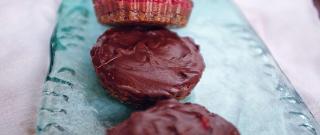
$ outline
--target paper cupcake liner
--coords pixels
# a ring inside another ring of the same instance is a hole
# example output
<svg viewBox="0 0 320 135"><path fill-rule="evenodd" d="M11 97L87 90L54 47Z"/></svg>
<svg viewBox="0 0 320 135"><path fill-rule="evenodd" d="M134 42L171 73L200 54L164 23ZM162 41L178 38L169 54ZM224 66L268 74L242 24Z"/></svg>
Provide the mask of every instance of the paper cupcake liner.
<svg viewBox="0 0 320 135"><path fill-rule="evenodd" d="M192 2L189 0L93 0L98 20L104 24L122 24L145 25L162 25L179 26L183 26L187 24L190 15L192 10Z"/></svg>

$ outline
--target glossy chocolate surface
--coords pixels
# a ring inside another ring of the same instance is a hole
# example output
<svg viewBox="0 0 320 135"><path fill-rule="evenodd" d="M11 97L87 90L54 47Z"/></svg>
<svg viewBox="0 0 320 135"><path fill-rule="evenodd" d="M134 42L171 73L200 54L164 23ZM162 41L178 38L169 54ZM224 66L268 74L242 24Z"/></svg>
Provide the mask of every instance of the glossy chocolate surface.
<svg viewBox="0 0 320 135"><path fill-rule="evenodd" d="M185 37L181 38L175 33L163 28L143 28L137 27L133 28L128 27L124 28L113 28L104 33L98 40L97 44L91 51L92 60L96 71L104 86L110 93L112 95L122 101L137 104L151 104L160 99L174 98L181 99L187 96L198 82L205 67L203 59L199 52L199 46L194 43L191 38Z"/></svg>
<svg viewBox="0 0 320 135"><path fill-rule="evenodd" d="M200 105L188 103L180 103L173 99L167 100L158 102L155 106L143 112L136 112L132 114L130 118L117 126L112 128L108 130L108 135L240 135L236 128L230 123L221 117L215 114L211 113L206 109Z"/></svg>

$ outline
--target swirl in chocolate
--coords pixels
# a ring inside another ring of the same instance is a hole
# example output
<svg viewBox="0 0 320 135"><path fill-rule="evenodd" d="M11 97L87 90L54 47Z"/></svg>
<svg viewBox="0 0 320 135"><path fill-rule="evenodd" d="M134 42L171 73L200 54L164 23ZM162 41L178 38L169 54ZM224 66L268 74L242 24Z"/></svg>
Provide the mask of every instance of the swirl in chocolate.
<svg viewBox="0 0 320 135"><path fill-rule="evenodd" d="M203 107L199 105L188 103L183 104L178 102L175 100L167 100L158 102L154 107L142 112L136 112L131 115L129 119L118 125L108 130L108 135L240 135L237 129L230 123L221 117L215 114L211 113Z"/></svg>
<svg viewBox="0 0 320 135"><path fill-rule="evenodd" d="M181 38L175 33L163 28L153 28L127 27L125 28L113 28L105 32L98 40L96 45L91 51L92 60L97 74L100 78L103 85L109 92L113 96L127 103L140 104L151 104L158 100L163 99L172 98L181 99L187 96L197 83L201 76L205 66L202 57L199 52L199 46L194 43L191 38L185 37Z"/></svg>

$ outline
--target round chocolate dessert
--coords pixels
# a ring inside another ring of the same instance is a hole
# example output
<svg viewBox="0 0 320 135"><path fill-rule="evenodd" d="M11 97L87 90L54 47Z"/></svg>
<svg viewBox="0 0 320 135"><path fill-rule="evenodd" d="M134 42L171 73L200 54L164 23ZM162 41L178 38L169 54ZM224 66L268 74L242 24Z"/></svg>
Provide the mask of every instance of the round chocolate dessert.
<svg viewBox="0 0 320 135"><path fill-rule="evenodd" d="M215 114L211 113L205 108L199 105L188 103L180 103L173 99L158 102L155 106L145 111L141 112L136 112L131 115L129 119L118 125L108 130L108 135L240 135L237 129L230 123L221 117Z"/></svg>
<svg viewBox="0 0 320 135"><path fill-rule="evenodd" d="M97 43L91 51L92 60L97 74L100 78L102 84L107 90L113 96L124 102L139 105L151 105L157 100L172 98L181 99L187 96L198 82L201 76L205 66L202 57L199 52L199 46L194 43L191 38L185 37L181 38L175 33L163 28L155 28L128 27L124 28L113 28L107 31L98 39Z"/></svg>
<svg viewBox="0 0 320 135"><path fill-rule="evenodd" d="M94 6L98 20L103 24L124 25L151 25L172 26L181 27L186 25L192 11L193 6L193 2L190 0L93 0Z"/></svg>

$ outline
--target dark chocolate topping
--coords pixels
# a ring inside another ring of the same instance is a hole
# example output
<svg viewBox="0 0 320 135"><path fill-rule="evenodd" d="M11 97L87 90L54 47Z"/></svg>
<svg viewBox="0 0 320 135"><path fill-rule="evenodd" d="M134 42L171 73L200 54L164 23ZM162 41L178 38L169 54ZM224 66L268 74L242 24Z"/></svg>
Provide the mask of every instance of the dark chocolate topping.
<svg viewBox="0 0 320 135"><path fill-rule="evenodd" d="M183 104L176 101L172 99L158 102L155 106L143 112L136 112L131 115L130 118L117 126L112 128L108 130L108 135L240 135L236 128L230 123L221 117L215 114L211 113L203 107L199 105L188 103Z"/></svg>
<svg viewBox="0 0 320 135"><path fill-rule="evenodd" d="M204 63L199 51L199 46L194 43L191 39L187 37L181 38L175 33L163 28L139 28L141 27L131 28L113 28L104 33L98 40L97 44L91 51L92 58L96 71L102 82L102 83L112 95L123 101L140 104L143 103L151 103L160 99L175 98L180 99L186 97L197 83L201 76L204 69Z"/></svg>

